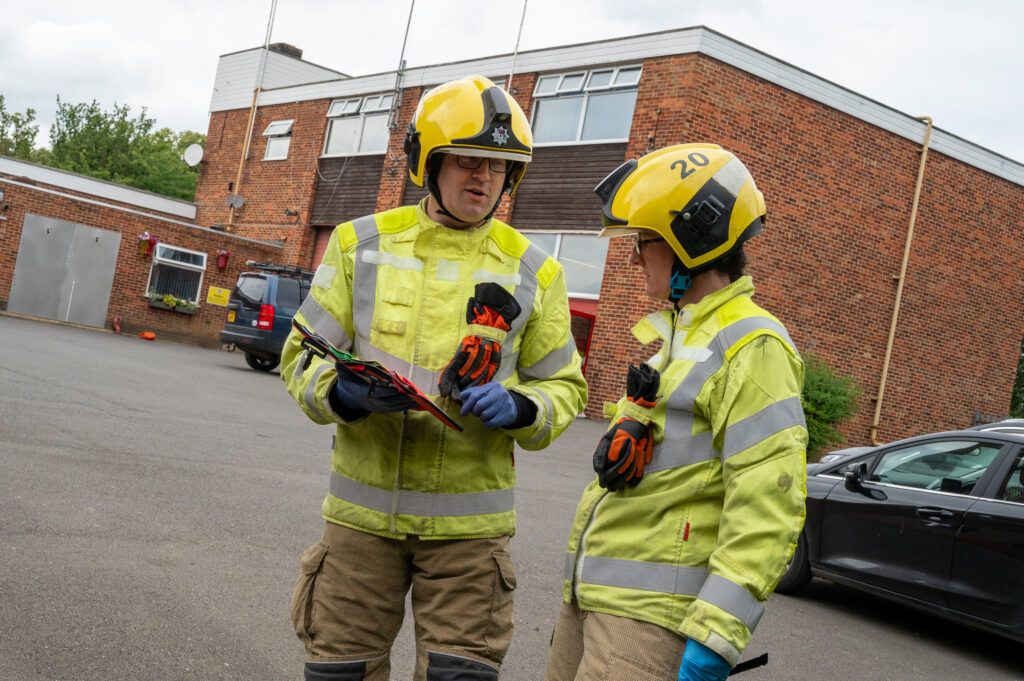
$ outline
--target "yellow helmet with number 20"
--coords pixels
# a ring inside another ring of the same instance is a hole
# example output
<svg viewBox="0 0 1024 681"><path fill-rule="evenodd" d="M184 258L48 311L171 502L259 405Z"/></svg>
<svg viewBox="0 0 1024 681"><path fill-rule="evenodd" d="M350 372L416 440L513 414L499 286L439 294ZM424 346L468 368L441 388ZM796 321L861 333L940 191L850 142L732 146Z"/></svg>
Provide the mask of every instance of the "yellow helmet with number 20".
<svg viewBox="0 0 1024 681"><path fill-rule="evenodd" d="M737 245L761 232L765 213L764 199L747 169L737 157L715 144L684 144L664 148L623 164L604 179L595 190L602 200L604 229L599 236L615 236L634 233L642 229L654 231L668 242L684 266L693 275L712 269L716 263L733 251Z"/></svg>

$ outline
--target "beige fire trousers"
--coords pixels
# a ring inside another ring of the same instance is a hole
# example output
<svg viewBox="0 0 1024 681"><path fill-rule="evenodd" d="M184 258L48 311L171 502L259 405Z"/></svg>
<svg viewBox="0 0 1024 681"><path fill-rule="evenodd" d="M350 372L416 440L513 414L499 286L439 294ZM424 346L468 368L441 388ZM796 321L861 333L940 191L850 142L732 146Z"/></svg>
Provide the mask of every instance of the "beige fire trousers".
<svg viewBox="0 0 1024 681"><path fill-rule="evenodd" d="M306 646L306 678L389 680L391 647L403 621L406 595L410 590L417 651L414 681L425 681L429 678L447 678L455 667L470 674L464 678L496 679L513 632L513 592L516 582L509 551L509 537L457 540L388 539L327 522L322 539L302 555L300 574L293 597L291 614L296 633Z"/></svg>
<svg viewBox="0 0 1024 681"><path fill-rule="evenodd" d="M575 602L562 603L553 633L545 677L545 681L665 681L677 678L686 640L681 636L654 624L598 612L581 611Z"/></svg>

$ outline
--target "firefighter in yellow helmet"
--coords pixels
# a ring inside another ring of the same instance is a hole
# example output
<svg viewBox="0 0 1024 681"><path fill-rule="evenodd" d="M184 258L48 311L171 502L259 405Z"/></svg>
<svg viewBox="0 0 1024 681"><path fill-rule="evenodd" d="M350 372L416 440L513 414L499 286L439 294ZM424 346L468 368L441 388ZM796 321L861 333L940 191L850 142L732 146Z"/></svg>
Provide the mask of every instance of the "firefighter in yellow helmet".
<svg viewBox="0 0 1024 681"><path fill-rule="evenodd" d="M739 659L795 547L804 520L806 431L800 399L804 365L782 323L752 301L752 278L744 275L743 242L761 232L765 211L764 200L740 159L714 144L685 144L659 150L617 168L595 189L603 203L605 236L629 235L636 241L629 262L642 270L646 295L673 305L640 321L632 331L642 344L662 341L656 354L638 367L629 367L626 395L612 408L611 426L594 453L595 480L586 488L577 509L564 565L563 602L556 622L545 680L550 681L596 678L677 679L684 681L724 680Z"/></svg>
<svg viewBox="0 0 1024 681"><path fill-rule="evenodd" d="M325 523L322 539L304 553L292 604L293 625L306 650L305 679L312 681L387 681L391 646L403 622L406 597L410 594L416 634L415 680L496 679L512 635L513 590L516 584L508 542L515 529L513 444L535 451L554 441L584 407L587 390L570 328L566 286L561 266L515 230L492 217L502 191L513 192L531 158L532 137L525 116L513 98L485 78L471 77L443 84L423 95L405 138L410 178L431 191L423 202L360 218L337 226L296 320L359 360L374 360L407 377L462 429L447 426L397 389L366 382L346 366L313 354L294 330L283 349L281 376L300 408L316 424L336 424L328 491L321 508Z"/></svg>

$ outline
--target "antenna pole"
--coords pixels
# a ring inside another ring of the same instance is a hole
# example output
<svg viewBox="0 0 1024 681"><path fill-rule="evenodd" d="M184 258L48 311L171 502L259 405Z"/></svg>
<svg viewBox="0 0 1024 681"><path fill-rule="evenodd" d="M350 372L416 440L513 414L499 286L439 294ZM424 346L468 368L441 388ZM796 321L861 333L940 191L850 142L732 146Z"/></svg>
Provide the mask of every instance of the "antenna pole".
<svg viewBox="0 0 1024 681"><path fill-rule="evenodd" d="M257 78L257 84L255 89L251 106L245 141L234 186L234 194L240 194L240 190L243 170L249 151L255 118L255 114L258 107L258 100L265 74L266 67L269 56L269 45L276 12L277 0L271 0L271 9L268 21L263 50L261 54L261 60ZM227 224L227 231L231 231L236 207L232 204Z"/></svg>
<svg viewBox="0 0 1024 681"><path fill-rule="evenodd" d="M512 63L509 75L506 84L506 91L511 92L511 84L514 73L521 36L524 23L528 0L523 0L523 9L513 55Z"/></svg>
<svg viewBox="0 0 1024 681"><path fill-rule="evenodd" d="M396 78L392 102L392 107L389 113L389 127L393 129L397 126L398 113L400 109L402 97L402 82L406 63L404 57L408 37L410 30L412 17L415 4L415 0L411 0L409 13L398 66L396 73Z"/></svg>

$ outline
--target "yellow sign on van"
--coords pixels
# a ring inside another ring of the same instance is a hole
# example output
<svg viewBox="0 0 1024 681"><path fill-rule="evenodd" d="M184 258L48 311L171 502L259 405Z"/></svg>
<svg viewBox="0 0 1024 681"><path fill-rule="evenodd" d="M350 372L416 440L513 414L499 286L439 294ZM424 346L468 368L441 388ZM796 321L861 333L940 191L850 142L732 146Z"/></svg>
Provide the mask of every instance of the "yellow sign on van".
<svg viewBox="0 0 1024 681"><path fill-rule="evenodd" d="M227 306L229 301L230 291L231 290L227 289L210 286L208 289L207 302L214 305L223 306Z"/></svg>

